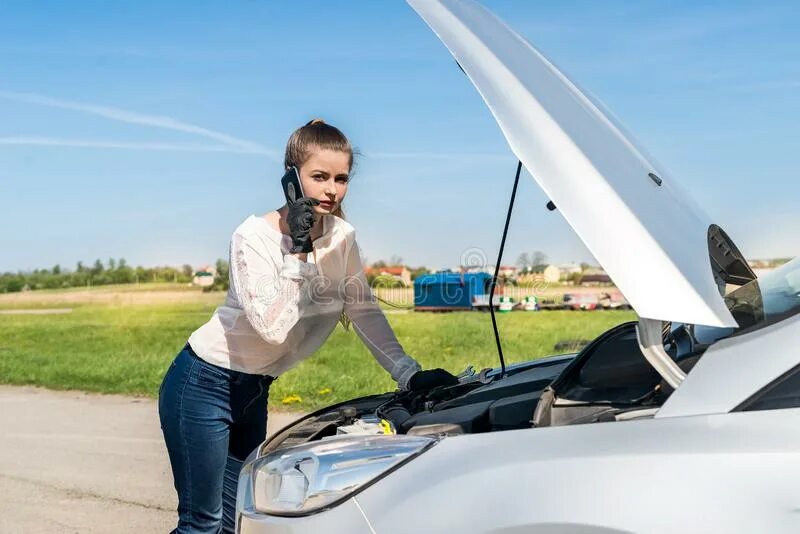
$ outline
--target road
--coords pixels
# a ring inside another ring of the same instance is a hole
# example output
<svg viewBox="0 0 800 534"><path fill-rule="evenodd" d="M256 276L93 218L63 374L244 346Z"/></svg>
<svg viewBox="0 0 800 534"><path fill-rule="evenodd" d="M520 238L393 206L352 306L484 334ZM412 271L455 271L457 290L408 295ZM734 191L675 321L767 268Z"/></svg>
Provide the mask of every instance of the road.
<svg viewBox="0 0 800 534"><path fill-rule="evenodd" d="M162 440L155 400L141 398L54 391L30 387L0 386L0 496L0 532L5 534L26 533L70 534L81 533L150 533L170 531L176 524L176 501L166 450ZM295 413L270 413L269 431L274 432L298 417Z"/></svg>

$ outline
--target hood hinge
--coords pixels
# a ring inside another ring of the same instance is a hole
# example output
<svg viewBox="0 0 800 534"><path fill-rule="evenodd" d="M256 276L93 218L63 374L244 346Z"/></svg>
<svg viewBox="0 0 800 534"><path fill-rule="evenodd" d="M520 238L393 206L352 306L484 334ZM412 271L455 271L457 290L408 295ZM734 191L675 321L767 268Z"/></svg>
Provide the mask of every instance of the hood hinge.
<svg viewBox="0 0 800 534"><path fill-rule="evenodd" d="M675 390L685 380L686 376L684 372L666 352L663 345L663 324L661 320L648 319L640 317L636 328L638 344L643 355L664 380Z"/></svg>

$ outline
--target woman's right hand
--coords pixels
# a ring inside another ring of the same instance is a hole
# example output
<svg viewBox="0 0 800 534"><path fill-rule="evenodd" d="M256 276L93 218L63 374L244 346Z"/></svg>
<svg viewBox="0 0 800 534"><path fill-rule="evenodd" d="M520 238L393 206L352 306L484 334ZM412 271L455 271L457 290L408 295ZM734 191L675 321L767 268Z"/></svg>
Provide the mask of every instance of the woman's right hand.
<svg viewBox="0 0 800 534"><path fill-rule="evenodd" d="M310 234L316 219L313 208L320 203L317 199L309 197L302 197L293 199L291 194L289 199L287 199L288 213L287 220L293 245L289 252L292 253L307 253L313 251L312 241Z"/></svg>
<svg viewBox="0 0 800 534"><path fill-rule="evenodd" d="M458 378L441 368L426 370L421 370L412 375L408 382L408 389L412 391L427 391L436 387L446 386L447 387L457 385L459 382Z"/></svg>

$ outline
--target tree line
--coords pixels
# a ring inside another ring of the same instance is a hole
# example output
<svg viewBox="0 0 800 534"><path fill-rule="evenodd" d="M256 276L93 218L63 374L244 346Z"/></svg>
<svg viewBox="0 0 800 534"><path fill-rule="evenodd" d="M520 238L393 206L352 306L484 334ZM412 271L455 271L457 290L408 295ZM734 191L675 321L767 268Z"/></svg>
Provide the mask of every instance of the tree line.
<svg viewBox="0 0 800 534"><path fill-rule="evenodd" d="M160 283L191 283L195 273L191 265L186 264L179 268L164 266L147 268L140 266L129 266L124 258L116 260L111 258L105 264L99 259L89 266L80 261L72 271L56 265L49 269L45 268L26 272L7 272L0 274L0 293L8 293L26 290L53 289L77 287L86 287L115 284L130 284L150 282ZM216 262L217 274L214 285L210 289L227 289L228 279L228 262L221 259Z"/></svg>

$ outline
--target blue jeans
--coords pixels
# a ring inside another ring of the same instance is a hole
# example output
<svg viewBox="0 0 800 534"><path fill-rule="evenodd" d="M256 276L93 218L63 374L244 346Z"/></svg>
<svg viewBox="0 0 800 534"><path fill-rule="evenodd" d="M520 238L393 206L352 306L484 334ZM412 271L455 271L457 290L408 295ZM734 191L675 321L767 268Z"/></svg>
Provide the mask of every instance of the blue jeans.
<svg viewBox="0 0 800 534"><path fill-rule="evenodd" d="M178 497L178 511L179 519L176 533L234 533L235 502L238 477L243 461L266 437L268 387L274 378L268 376L248 374L230 370L206 362L197 356L187 343L174 360L165 375L159 391L159 415Z"/></svg>

